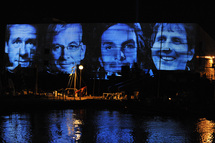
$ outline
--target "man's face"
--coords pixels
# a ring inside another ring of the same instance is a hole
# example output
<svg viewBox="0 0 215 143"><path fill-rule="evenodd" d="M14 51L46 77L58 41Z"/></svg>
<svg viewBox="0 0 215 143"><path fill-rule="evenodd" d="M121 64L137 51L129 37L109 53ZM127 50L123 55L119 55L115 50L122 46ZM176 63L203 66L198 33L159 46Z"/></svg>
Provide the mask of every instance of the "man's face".
<svg viewBox="0 0 215 143"><path fill-rule="evenodd" d="M152 57L155 65L157 69L162 70L185 70L187 61L188 61L188 49L187 38L187 34L183 25L179 24L178 25L174 24L172 24L163 27L163 32L161 32L161 25L158 29L158 32L156 36L155 41L151 50L152 50ZM168 26L171 26L171 30L170 31Z"/></svg>
<svg viewBox="0 0 215 143"><path fill-rule="evenodd" d="M132 67L133 63L135 63L137 60L137 46L136 35L134 31L134 29L130 28L128 25L124 24L117 24L108 28L103 34L101 38L101 56L103 63L104 68L106 72L120 72L121 70L121 66L125 66L126 65Z"/></svg>
<svg viewBox="0 0 215 143"><path fill-rule="evenodd" d="M71 73L73 65L74 67L75 65L76 64L80 64L80 62L84 57L85 49L83 49L81 41L82 41L82 28L80 24L72 24L71 26L67 26L67 28L61 31L55 36L53 37L52 48L52 54L54 58L56 67L62 72Z"/></svg>
<svg viewBox="0 0 215 143"><path fill-rule="evenodd" d="M6 46L5 52L8 53L10 63L14 64L13 65L13 66L9 68L12 70L18 66L19 63L22 67L27 67L29 66L30 58L31 60L34 55L36 50L36 40L37 36L36 35L36 31L35 27L32 26L27 24L21 24L19 25L14 25L9 29L10 31L10 35L8 43Z"/></svg>

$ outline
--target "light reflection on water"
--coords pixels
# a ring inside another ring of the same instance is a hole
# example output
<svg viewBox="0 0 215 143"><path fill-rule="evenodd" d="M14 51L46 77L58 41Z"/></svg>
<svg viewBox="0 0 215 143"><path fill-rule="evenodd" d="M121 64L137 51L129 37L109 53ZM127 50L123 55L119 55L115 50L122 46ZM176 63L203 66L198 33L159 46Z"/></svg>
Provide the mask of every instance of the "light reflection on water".
<svg viewBox="0 0 215 143"><path fill-rule="evenodd" d="M7 142L11 143L24 142L61 142L65 143L70 142L108 142L112 143L125 142L131 143L132 142L147 142L151 143L156 142L209 142L209 143L214 141L215 124L213 120L209 120L205 118L181 118L161 116L151 116L142 114L124 113L126 112L103 110L86 110L88 109L75 110L69 109L71 110L57 110L37 111L21 113L12 113L9 115L0 115L0 142Z"/></svg>
<svg viewBox="0 0 215 143"><path fill-rule="evenodd" d="M197 131L200 135L200 141L204 143L212 143L214 138L215 125L214 121L210 120L208 120L205 118L200 118L198 123L197 124Z"/></svg>
<svg viewBox="0 0 215 143"><path fill-rule="evenodd" d="M103 112L99 112L99 113L96 117L95 121L97 124L96 142L109 142L113 143L124 142L134 142L132 134L133 130L133 124L131 115L125 114L120 114L119 112L115 111L112 112L108 111L101 111Z"/></svg>

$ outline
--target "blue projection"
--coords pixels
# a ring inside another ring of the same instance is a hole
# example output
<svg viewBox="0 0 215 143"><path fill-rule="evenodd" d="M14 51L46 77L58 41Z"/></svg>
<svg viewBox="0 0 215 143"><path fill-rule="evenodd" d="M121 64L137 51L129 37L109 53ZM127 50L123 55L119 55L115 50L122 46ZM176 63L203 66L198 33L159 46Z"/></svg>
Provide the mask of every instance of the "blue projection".
<svg viewBox="0 0 215 143"><path fill-rule="evenodd" d="M22 67L29 67L30 65L30 60L32 60L35 54L35 53L37 46L37 30L35 26L28 24L15 24L13 25L8 25L7 28L7 32L5 46L5 53L7 53L9 62L7 69L10 71L12 71L19 65Z"/></svg>
<svg viewBox="0 0 215 143"><path fill-rule="evenodd" d="M110 27L105 31L104 32L101 37L101 53L100 62L104 69L107 73L108 75L112 75L114 73L121 72L121 67L124 66L129 66L131 69L133 64L137 62L137 37L133 28L132 29L129 25L123 24L115 24Z"/></svg>
<svg viewBox="0 0 215 143"><path fill-rule="evenodd" d="M136 65L143 70L148 69L153 71L160 70L193 70L193 59L195 52L195 25L188 23L117 23L70 23L66 24L13 24L7 25L5 44L5 54L7 57L8 61L6 66L8 71L13 72L18 67L23 68L32 67L36 61L40 67L49 73L55 74L62 73L69 74L73 72L75 65L84 64L91 68L88 72L104 73L105 77L113 75L120 76L122 72L122 67L134 68Z"/></svg>
<svg viewBox="0 0 215 143"><path fill-rule="evenodd" d="M179 24L173 23L168 24L166 23L162 23L160 24L156 24L154 27L154 31L155 39L151 50L152 52L152 58L155 65L157 69L162 70L184 70L190 67L187 67L187 62L192 60L194 53L194 49L190 47L189 46L188 42L189 42L187 37L193 35L188 35L189 28L185 25L187 24L183 24L177 23Z"/></svg>
<svg viewBox="0 0 215 143"><path fill-rule="evenodd" d="M47 37L50 41L51 54L53 63L54 63L53 66L55 66L56 70L69 74L71 73L72 69L75 65L76 64L80 64L80 62L84 57L86 48L83 46L82 39L82 28L81 24L77 24L73 23L75 24L55 24L49 25L48 30L48 37Z"/></svg>

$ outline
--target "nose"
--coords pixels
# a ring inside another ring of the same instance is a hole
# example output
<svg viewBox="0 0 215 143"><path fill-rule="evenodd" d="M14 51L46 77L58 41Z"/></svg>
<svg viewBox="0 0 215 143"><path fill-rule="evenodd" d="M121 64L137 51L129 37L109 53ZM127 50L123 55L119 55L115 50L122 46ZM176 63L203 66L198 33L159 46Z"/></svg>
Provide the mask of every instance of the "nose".
<svg viewBox="0 0 215 143"><path fill-rule="evenodd" d="M126 59L126 57L123 50L124 49L118 48L118 50L115 55L115 60L122 61Z"/></svg>
<svg viewBox="0 0 215 143"><path fill-rule="evenodd" d="M121 51L120 54L121 58L120 56L120 61L124 61L126 58L126 57L123 51Z"/></svg>
<svg viewBox="0 0 215 143"><path fill-rule="evenodd" d="M69 53L67 49L68 48L62 48L61 57L64 59L68 59L69 57Z"/></svg>
<svg viewBox="0 0 215 143"><path fill-rule="evenodd" d="M25 55L27 52L26 51L26 47L25 43L22 43L22 45L19 50L19 54L21 55Z"/></svg>
<svg viewBox="0 0 215 143"><path fill-rule="evenodd" d="M166 42L162 44L162 50L161 48L162 53L166 54L170 54L172 51L172 50L171 46L169 42Z"/></svg>
<svg viewBox="0 0 215 143"><path fill-rule="evenodd" d="M169 54L173 51L169 48L164 48L166 49L162 49L162 53Z"/></svg>

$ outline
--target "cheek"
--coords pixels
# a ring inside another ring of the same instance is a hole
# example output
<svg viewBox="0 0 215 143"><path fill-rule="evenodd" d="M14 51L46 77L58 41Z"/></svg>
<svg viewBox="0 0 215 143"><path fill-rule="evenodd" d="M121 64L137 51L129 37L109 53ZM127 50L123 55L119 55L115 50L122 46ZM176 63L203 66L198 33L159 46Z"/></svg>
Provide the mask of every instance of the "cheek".
<svg viewBox="0 0 215 143"><path fill-rule="evenodd" d="M74 52L70 52L69 51L68 56L79 59L81 58L81 51L79 50Z"/></svg>
<svg viewBox="0 0 215 143"><path fill-rule="evenodd" d="M52 50L52 54L54 58L55 59L59 59L59 58L61 54L61 52L53 51Z"/></svg>
<svg viewBox="0 0 215 143"><path fill-rule="evenodd" d="M180 53L185 54L187 54L188 50L188 45L174 45L173 47L176 52L180 54Z"/></svg>
<svg viewBox="0 0 215 143"><path fill-rule="evenodd" d="M156 63L160 61L160 58L157 56L153 56L152 58L155 64Z"/></svg>
<svg viewBox="0 0 215 143"><path fill-rule="evenodd" d="M9 51L8 55L9 53L9 56L15 56L19 55L19 49L13 48L9 48L8 53Z"/></svg>
<svg viewBox="0 0 215 143"><path fill-rule="evenodd" d="M108 55L109 51L104 48L101 48L101 56L103 56Z"/></svg>
<svg viewBox="0 0 215 143"><path fill-rule="evenodd" d="M128 58L131 59L136 59L137 57L137 50L135 49L130 49L125 51L125 55L128 60Z"/></svg>
<svg viewBox="0 0 215 143"><path fill-rule="evenodd" d="M102 58L107 58L113 57L116 53L116 51L114 50L108 49L110 50L102 49L101 50L101 54ZM106 59L102 59L104 60Z"/></svg>
<svg viewBox="0 0 215 143"><path fill-rule="evenodd" d="M152 47L152 49L160 49L161 44L159 42L155 42Z"/></svg>

